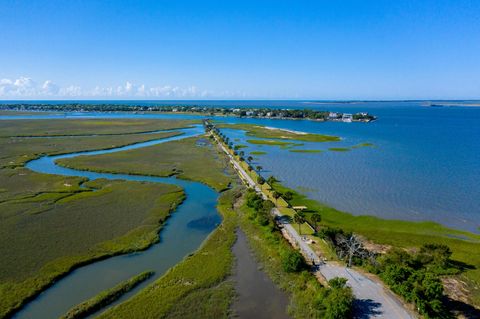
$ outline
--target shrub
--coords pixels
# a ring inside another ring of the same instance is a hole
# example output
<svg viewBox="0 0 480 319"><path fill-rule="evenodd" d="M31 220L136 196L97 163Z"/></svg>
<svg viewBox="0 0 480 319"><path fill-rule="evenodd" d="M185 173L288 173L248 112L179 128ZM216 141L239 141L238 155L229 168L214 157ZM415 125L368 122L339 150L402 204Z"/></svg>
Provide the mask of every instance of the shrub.
<svg viewBox="0 0 480 319"><path fill-rule="evenodd" d="M298 272L302 270L306 267L305 261L303 257L300 252L297 251L292 249L285 253L282 257L282 266L285 272Z"/></svg>

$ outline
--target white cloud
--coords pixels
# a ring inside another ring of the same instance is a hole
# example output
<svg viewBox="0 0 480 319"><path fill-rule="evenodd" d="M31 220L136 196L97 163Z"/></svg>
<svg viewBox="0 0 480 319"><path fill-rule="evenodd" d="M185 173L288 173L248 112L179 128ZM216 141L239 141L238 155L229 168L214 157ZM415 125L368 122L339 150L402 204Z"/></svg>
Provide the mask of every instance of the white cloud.
<svg viewBox="0 0 480 319"><path fill-rule="evenodd" d="M204 98L227 97L243 97L246 95L242 92L221 92L217 94L214 91L202 90L195 86L182 87L169 85L159 86L150 86L143 84L136 84L129 81L122 85L114 86L102 86L98 85L92 88L85 88L74 85L68 85L62 86L55 83L51 80L47 80L40 84L28 77L20 77L17 79L0 79L0 99L35 99L46 98L59 99L66 98L77 99L99 98L97 99L108 98L113 99L117 98L136 99L134 98L147 99L187 99Z"/></svg>

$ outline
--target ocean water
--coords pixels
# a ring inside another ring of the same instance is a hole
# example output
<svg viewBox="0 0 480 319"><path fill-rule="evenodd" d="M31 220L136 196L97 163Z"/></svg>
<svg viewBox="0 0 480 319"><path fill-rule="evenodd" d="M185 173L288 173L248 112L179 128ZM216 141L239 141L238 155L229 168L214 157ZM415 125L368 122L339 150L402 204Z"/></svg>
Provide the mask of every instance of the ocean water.
<svg viewBox="0 0 480 319"><path fill-rule="evenodd" d="M423 102L373 102L313 104L302 101L183 101L141 102L123 101L133 104L217 105L231 107L266 107L311 108L343 112L355 112L366 111L379 117L377 121L370 123L319 122L304 120L280 120L258 119L217 118L232 123L250 123L300 131L341 136L342 141L335 143L306 143L296 149L319 149L322 153L296 153L274 146L259 146L246 143L244 132L228 130L227 134L240 141L234 143L249 145L244 151L248 153L255 150L267 151L266 155L255 157L255 165L264 166L264 176L274 175L285 184L306 194L310 197L342 210L358 215L373 215L385 218L421 221L432 220L454 228L479 232L480 220L480 107L425 107ZM148 117L179 118L183 115L164 115L78 113L61 115L64 117L106 117ZM372 143L374 147L360 147L347 152L328 151L329 147L350 147L361 143Z"/></svg>

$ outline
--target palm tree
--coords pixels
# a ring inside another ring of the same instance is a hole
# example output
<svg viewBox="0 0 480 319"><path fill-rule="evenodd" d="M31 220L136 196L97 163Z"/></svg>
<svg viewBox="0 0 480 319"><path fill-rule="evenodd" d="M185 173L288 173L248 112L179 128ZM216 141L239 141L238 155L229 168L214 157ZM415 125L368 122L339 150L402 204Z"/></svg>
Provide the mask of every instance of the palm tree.
<svg viewBox="0 0 480 319"><path fill-rule="evenodd" d="M273 190L272 195L275 200L276 205L277 203L277 201L280 196L280 193L279 193L275 191L274 192Z"/></svg>
<svg viewBox="0 0 480 319"><path fill-rule="evenodd" d="M247 159L248 162L250 162L254 159L253 158L252 156L248 156Z"/></svg>
<svg viewBox="0 0 480 319"><path fill-rule="evenodd" d="M293 217L294 222L298 225L299 231L300 236L301 234L301 223L302 225L305 221L305 220L301 213L295 213L294 218Z"/></svg>
<svg viewBox="0 0 480 319"><path fill-rule="evenodd" d="M267 183L271 185L272 185L276 182L278 181L273 175L271 176L267 179Z"/></svg>
<svg viewBox="0 0 480 319"><path fill-rule="evenodd" d="M256 170L259 172L264 168L261 166L256 166Z"/></svg>
<svg viewBox="0 0 480 319"><path fill-rule="evenodd" d="M318 231L317 227L319 223L320 223L322 219L320 214L316 213L314 213L311 217L312 222L314 223L314 227L315 231Z"/></svg>
<svg viewBox="0 0 480 319"><path fill-rule="evenodd" d="M242 157L246 154L245 153L244 151L240 151L239 155L240 153L240 157L241 155Z"/></svg>

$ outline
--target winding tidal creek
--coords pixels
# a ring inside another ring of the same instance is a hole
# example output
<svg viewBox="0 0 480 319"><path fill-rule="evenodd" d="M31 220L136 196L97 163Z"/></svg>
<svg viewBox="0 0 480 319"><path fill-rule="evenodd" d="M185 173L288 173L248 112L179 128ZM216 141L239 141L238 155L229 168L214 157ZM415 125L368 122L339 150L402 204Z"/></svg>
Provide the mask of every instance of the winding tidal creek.
<svg viewBox="0 0 480 319"><path fill-rule="evenodd" d="M36 172L50 174L84 177L91 180L100 179L136 181L179 185L183 188L186 195L186 199L167 220L160 233L160 241L144 251L109 258L78 268L56 282L17 312L13 317L19 319L27 318L44 319L58 318L74 306L144 271L151 270L155 271L155 275L144 282L112 304L102 310L124 301L159 277L189 254L195 251L222 220L216 210L216 205L218 193L206 185L196 182L182 180L171 177L167 178L137 175L99 173L66 168L56 165L55 160L74 157L81 155L96 155L123 151L140 148L199 135L203 133L203 129L200 125L191 128L181 129L184 134L172 137L133 144L127 146L104 150L72 153L54 156L45 156L27 163L26 167ZM209 220L208 224L200 223L201 227L195 226L197 220Z"/></svg>

